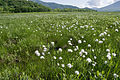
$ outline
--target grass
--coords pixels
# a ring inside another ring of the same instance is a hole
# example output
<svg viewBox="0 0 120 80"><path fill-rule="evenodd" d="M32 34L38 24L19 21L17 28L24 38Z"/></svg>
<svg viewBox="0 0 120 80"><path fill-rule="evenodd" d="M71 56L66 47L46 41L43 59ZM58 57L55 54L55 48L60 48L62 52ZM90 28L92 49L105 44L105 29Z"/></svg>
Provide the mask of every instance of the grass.
<svg viewBox="0 0 120 80"><path fill-rule="evenodd" d="M120 78L120 13L118 12L100 12L86 13L88 12L82 13L71 13L65 12L67 13L29 13L7 14L0 14L0 80L15 80L13 79L20 80L73 80L71 79L78 80L119 80Z"/></svg>

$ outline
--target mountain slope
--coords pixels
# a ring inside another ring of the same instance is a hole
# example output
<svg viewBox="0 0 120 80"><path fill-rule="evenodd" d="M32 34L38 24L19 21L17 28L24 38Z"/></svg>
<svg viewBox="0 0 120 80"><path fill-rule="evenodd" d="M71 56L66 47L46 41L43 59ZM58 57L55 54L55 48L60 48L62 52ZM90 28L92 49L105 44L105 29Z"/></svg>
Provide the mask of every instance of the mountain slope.
<svg viewBox="0 0 120 80"><path fill-rule="evenodd" d="M44 2L40 0L30 0L36 2L43 5L51 8L54 9L58 8L62 9L67 8L80 9L78 7L69 5L65 5L54 3L48 2Z"/></svg>
<svg viewBox="0 0 120 80"><path fill-rule="evenodd" d="M116 2L112 4L102 8L96 10L101 11L120 11L120 1L119 1L117 2Z"/></svg>
<svg viewBox="0 0 120 80"><path fill-rule="evenodd" d="M51 9L47 7L37 3L31 1L25 0L0 0L0 11L3 12L1 11L14 12L44 12L52 10Z"/></svg>

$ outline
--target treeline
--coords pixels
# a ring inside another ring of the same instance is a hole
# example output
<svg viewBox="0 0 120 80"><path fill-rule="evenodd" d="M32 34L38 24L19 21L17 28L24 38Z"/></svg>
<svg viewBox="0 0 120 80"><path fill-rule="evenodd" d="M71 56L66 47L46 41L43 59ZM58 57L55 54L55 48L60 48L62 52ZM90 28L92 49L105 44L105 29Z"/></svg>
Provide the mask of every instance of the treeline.
<svg viewBox="0 0 120 80"><path fill-rule="evenodd" d="M0 12L10 12L14 13L25 12L51 12L49 11L54 12L89 12L94 11L96 10L86 9L73 9L69 8L63 9L52 9L48 7L42 5L28 0L0 0Z"/></svg>
<svg viewBox="0 0 120 80"><path fill-rule="evenodd" d="M21 12L46 12L51 11L51 8L49 8L40 4L30 1L26 0L0 0L0 12L16 12L14 13Z"/></svg>
<svg viewBox="0 0 120 80"><path fill-rule="evenodd" d="M88 9L74 9L70 8L60 9L59 8L57 9L52 10L55 12L96 12L96 10Z"/></svg>

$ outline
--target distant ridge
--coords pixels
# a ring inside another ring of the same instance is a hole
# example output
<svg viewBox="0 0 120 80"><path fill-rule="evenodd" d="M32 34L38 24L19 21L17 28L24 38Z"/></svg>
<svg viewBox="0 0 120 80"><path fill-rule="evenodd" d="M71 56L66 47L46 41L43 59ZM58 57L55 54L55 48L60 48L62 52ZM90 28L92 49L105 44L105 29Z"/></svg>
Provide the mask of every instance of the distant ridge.
<svg viewBox="0 0 120 80"><path fill-rule="evenodd" d="M108 11L112 12L116 11L114 12L120 11L120 1L116 2L112 4L102 8L97 9L97 11L103 11L107 12Z"/></svg>
<svg viewBox="0 0 120 80"><path fill-rule="evenodd" d="M53 9L59 8L62 9L67 8L80 9L78 7L69 5L64 5L55 3L49 2L44 2L40 0L30 0L36 2L45 6L49 7Z"/></svg>

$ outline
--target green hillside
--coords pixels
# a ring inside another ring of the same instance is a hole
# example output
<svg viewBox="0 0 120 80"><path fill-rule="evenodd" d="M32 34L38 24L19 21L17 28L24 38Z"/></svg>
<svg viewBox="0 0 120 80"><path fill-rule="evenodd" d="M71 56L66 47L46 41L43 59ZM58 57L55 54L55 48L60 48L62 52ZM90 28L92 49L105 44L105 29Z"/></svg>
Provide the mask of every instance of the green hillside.
<svg viewBox="0 0 120 80"><path fill-rule="evenodd" d="M40 0L30 0L36 2L45 6L49 7L53 9L59 8L60 9L70 8L75 9L80 9L78 7L70 5L64 5L55 3L49 2L44 2Z"/></svg>
<svg viewBox="0 0 120 80"><path fill-rule="evenodd" d="M31 1L23 0L0 0L0 11L11 12L46 12L47 10L47 12L51 10L51 9L42 5Z"/></svg>

